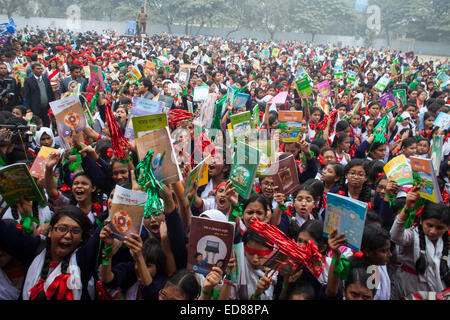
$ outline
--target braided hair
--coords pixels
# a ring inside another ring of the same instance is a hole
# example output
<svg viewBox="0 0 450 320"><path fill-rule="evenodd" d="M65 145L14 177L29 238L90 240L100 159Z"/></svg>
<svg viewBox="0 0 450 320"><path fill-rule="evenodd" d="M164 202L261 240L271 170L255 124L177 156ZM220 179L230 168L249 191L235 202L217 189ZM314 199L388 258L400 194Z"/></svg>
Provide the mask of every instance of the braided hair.
<svg viewBox="0 0 450 320"><path fill-rule="evenodd" d="M38 220L39 220L39 204L37 201L33 201L32 204L32 216ZM12 218L13 216L14 220L18 220L20 217L18 210L17 205L15 205L11 207Z"/></svg>
<svg viewBox="0 0 450 320"><path fill-rule="evenodd" d="M429 219L436 219L442 222L448 226L450 222L449 219L449 208L445 204L441 203L437 204L429 201L427 201L422 211L421 218L422 222ZM449 248L449 236L447 230L442 236L443 243L443 247L441 259L440 264L440 272L441 278L446 288L450 286L450 272L448 267L447 260ZM416 271L420 274L424 274L427 266L427 263L425 255L426 249L426 245L425 234L423 229L422 224L418 224L419 239L419 243L420 255L416 262Z"/></svg>

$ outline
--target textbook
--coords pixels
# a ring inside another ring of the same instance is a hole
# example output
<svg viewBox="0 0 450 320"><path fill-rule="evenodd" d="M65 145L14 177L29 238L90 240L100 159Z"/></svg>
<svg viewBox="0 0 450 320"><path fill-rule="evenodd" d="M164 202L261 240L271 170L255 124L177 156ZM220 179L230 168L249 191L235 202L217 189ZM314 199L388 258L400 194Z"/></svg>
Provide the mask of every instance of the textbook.
<svg viewBox="0 0 450 320"><path fill-rule="evenodd" d="M161 129L169 125L168 123L167 114L163 113L155 114L143 116L136 116L132 118L132 123L134 131L134 136L138 138L150 132Z"/></svg>
<svg viewBox="0 0 450 320"><path fill-rule="evenodd" d="M194 87L193 101L196 102L203 102L207 99L209 92L209 86L196 86L198 87Z"/></svg>
<svg viewBox="0 0 450 320"><path fill-rule="evenodd" d="M168 127L154 131L153 131L136 139L136 144L138 156L140 160L144 159L148 151L152 150L154 153L152 160L152 168L155 178L159 181L167 185L182 180L182 176L175 154Z"/></svg>
<svg viewBox="0 0 450 320"><path fill-rule="evenodd" d="M271 176L277 173L278 167L278 160L279 154L275 151L277 150L276 145L278 142L274 140L270 140L256 139L258 140L249 141L249 145L259 150L260 152L260 156L259 163L256 176L260 177L267 176Z"/></svg>
<svg viewBox="0 0 450 320"><path fill-rule="evenodd" d="M278 127L282 136L282 142L299 142L302 136L302 129L303 111L290 111L280 110L278 120Z"/></svg>
<svg viewBox="0 0 450 320"><path fill-rule="evenodd" d="M185 86L188 86L190 77L190 72L191 72L189 67L182 66L184 67L180 67L180 70L178 74L178 81L184 83Z"/></svg>
<svg viewBox="0 0 450 320"><path fill-rule="evenodd" d="M450 126L450 115L446 113L442 112L440 112L433 123L433 125L444 129L444 130L448 130Z"/></svg>
<svg viewBox="0 0 450 320"><path fill-rule="evenodd" d="M194 182L197 182L197 186L199 187L207 184L208 182L208 164L211 157L211 155L208 155L205 159L198 164L195 168L191 170L187 183L184 194L184 198L186 198L190 187Z"/></svg>
<svg viewBox="0 0 450 320"><path fill-rule="evenodd" d="M390 160L383 168L385 173L389 180L394 181L399 185L413 184L413 180L412 171L411 167L407 161L406 157L402 154Z"/></svg>
<svg viewBox="0 0 450 320"><path fill-rule="evenodd" d="M376 87L377 91L382 92L384 91L390 82L391 79L390 78L389 74L384 74L378 81L375 86L375 89Z"/></svg>
<svg viewBox="0 0 450 320"><path fill-rule="evenodd" d="M234 88L230 87L227 88L227 93L226 104L232 106L233 106L234 100L234 94L235 96ZM224 113L226 110L226 108L224 108Z"/></svg>
<svg viewBox="0 0 450 320"><path fill-rule="evenodd" d="M89 80L88 87L87 91L96 91L96 87L99 86L104 90L105 90L105 84L104 84L102 71L100 67L96 65L89 65Z"/></svg>
<svg viewBox="0 0 450 320"><path fill-rule="evenodd" d="M442 198L436 176L433 166L432 160L430 159L414 157L410 157L411 166L413 174L414 186L420 186L418 193L421 197L425 199L433 202L438 203L442 202Z"/></svg>
<svg viewBox="0 0 450 320"><path fill-rule="evenodd" d="M18 163L6 166L0 168L0 194L9 206L13 206L21 202L20 198L23 194L25 200L32 201L44 202L43 196L29 170L25 163Z"/></svg>
<svg viewBox="0 0 450 320"><path fill-rule="evenodd" d="M249 136L251 128L251 111L241 113L237 114L232 114L234 115L230 116L230 120L233 132L233 136L237 139L244 139Z"/></svg>
<svg viewBox="0 0 450 320"><path fill-rule="evenodd" d="M206 99L202 105L198 108L201 108L199 119L203 128L211 128L212 123L214 115L216 102L217 98L217 93L212 93L207 95Z"/></svg>
<svg viewBox="0 0 450 320"><path fill-rule="evenodd" d="M341 66L335 66L334 69L334 78L337 79L343 79L343 67Z"/></svg>
<svg viewBox="0 0 450 320"><path fill-rule="evenodd" d="M439 171L441 163L443 157L442 156L443 149L444 137L442 136L434 136L432 142L430 157L432 161L434 170L437 177L439 175Z"/></svg>
<svg viewBox="0 0 450 320"><path fill-rule="evenodd" d="M346 246L357 252L360 251L360 247L365 223L365 220L368 208L368 204L354 199L329 192L327 195L326 206L324 221L323 235L326 239L335 230L337 230L337 234L344 234L347 241Z"/></svg>
<svg viewBox="0 0 450 320"><path fill-rule="evenodd" d="M156 63L147 60L144 66L144 74L146 78L151 77L155 75L156 75Z"/></svg>
<svg viewBox="0 0 450 320"><path fill-rule="evenodd" d="M159 94L158 97L157 101L164 103L163 108L163 110L166 109L166 111L170 110L173 105L175 99L174 98L174 97L167 95L163 95Z"/></svg>
<svg viewBox="0 0 450 320"><path fill-rule="evenodd" d="M394 109L391 109L397 105L397 104L396 100L395 100L392 92L390 92L383 94L379 99L380 103L382 104L383 108L391 111Z"/></svg>
<svg viewBox="0 0 450 320"><path fill-rule="evenodd" d="M312 94L312 88L308 78L306 77L304 78L303 78L295 80L295 86L299 95L305 95L307 96Z"/></svg>
<svg viewBox="0 0 450 320"><path fill-rule="evenodd" d="M191 221L191 228L189 236L189 241L187 265L187 270L206 276L214 266L220 267L225 272L229 260L232 254L235 224L232 222L219 221L206 218L192 216Z"/></svg>
<svg viewBox="0 0 450 320"><path fill-rule="evenodd" d="M58 153L58 149L51 148L43 146L42 146L39 152L30 169L30 172L32 176L38 179L44 179L45 173L45 166L48 160L50 153L55 152L53 153Z"/></svg>
<svg viewBox="0 0 450 320"><path fill-rule="evenodd" d="M145 205L147 198L147 193L124 188L119 185L117 185L112 199L111 210L109 217L110 221L109 226L113 232L112 237L122 241L125 236L129 236L133 233L140 235L143 220Z"/></svg>
<svg viewBox="0 0 450 320"><path fill-rule="evenodd" d="M253 185L256 174L258 168L260 156L260 151L257 149L238 140L236 150L234 156L234 162L231 169L229 178L232 182L233 186L235 187L235 191L245 199L248 199L250 195L253 188Z"/></svg>
<svg viewBox="0 0 450 320"><path fill-rule="evenodd" d="M281 105L285 104L288 94L288 92L287 91L283 91L279 93L268 102L270 104L277 104Z"/></svg>
<svg viewBox="0 0 450 320"><path fill-rule="evenodd" d="M232 106L235 110L239 110L243 108L247 102L250 96L249 94L242 93L238 93L234 96L234 100Z"/></svg>
<svg viewBox="0 0 450 320"><path fill-rule="evenodd" d="M300 188L300 184L298 175L296 162L292 154L284 159L278 161L278 170L276 174L272 175L274 187L275 185L279 188L273 193L281 193L287 196L287 195L291 194Z"/></svg>
<svg viewBox="0 0 450 320"><path fill-rule="evenodd" d="M139 97L134 97L132 106L129 112L129 116L124 136L128 139L135 139L133 124L133 117L140 116L150 115L155 114L159 114L163 113L163 109L164 103L159 101L152 100Z"/></svg>
<svg viewBox="0 0 450 320"><path fill-rule="evenodd" d="M392 91L394 98L398 104L398 100L399 102L400 100L405 107L407 102L406 90L404 89L397 89L399 90L394 90Z"/></svg>
<svg viewBox="0 0 450 320"><path fill-rule="evenodd" d="M332 90L330 85L328 81L326 79L325 81L318 83L317 86L316 86L319 92L320 97L326 100L327 99L332 95Z"/></svg>
<svg viewBox="0 0 450 320"><path fill-rule="evenodd" d="M54 101L49 103L57 124L58 135L63 138L61 140L61 146L65 149L69 151L72 140L72 130L75 130L77 133L84 130L87 126L87 122L85 117L83 108L81 104L77 95L73 95L65 98Z"/></svg>

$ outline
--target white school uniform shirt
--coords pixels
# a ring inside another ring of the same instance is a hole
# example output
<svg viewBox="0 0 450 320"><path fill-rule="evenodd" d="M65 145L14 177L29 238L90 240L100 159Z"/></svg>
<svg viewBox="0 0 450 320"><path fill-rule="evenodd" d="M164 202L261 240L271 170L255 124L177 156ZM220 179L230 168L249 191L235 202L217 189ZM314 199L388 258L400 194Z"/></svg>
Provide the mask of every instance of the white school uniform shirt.
<svg viewBox="0 0 450 320"><path fill-rule="evenodd" d="M20 290L13 286L13 285L2 269L0 269L0 299L1 301L6 300L18 300L18 299L20 295Z"/></svg>
<svg viewBox="0 0 450 320"><path fill-rule="evenodd" d="M377 266L379 277L380 275L379 283L374 300L390 300L391 296L391 282L388 273L386 265L380 265L378 266Z"/></svg>
<svg viewBox="0 0 450 320"><path fill-rule="evenodd" d="M308 220L306 220L303 218L297 213L296 212L295 219L295 220L299 227L300 227ZM313 215L310 212L309 217L308 221L309 220L313 220L315 219Z"/></svg>

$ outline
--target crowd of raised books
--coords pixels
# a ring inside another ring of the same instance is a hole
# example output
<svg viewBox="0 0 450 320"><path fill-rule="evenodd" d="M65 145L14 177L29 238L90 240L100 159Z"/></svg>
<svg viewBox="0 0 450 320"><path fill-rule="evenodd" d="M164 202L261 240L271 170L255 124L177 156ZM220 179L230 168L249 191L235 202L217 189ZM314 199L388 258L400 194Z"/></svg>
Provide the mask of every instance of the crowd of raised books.
<svg viewBox="0 0 450 320"><path fill-rule="evenodd" d="M450 126L448 61L425 61L411 52L290 42L154 35L147 37L120 37L113 33L68 33L58 30L20 30L0 43L0 77L2 88L0 119L0 300L386 300L449 299L449 206L450 178L448 130Z"/></svg>

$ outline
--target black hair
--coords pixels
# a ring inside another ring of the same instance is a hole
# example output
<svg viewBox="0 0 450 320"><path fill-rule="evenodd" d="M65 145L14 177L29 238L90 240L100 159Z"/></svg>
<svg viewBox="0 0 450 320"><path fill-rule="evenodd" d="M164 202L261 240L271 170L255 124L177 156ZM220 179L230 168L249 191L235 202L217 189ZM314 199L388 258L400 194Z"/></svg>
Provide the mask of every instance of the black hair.
<svg viewBox="0 0 450 320"><path fill-rule="evenodd" d="M168 283L177 287L183 292L186 297L186 300L196 300L200 294L201 288L194 273L186 270L187 269L179 269L166 281L165 286Z"/></svg>
<svg viewBox="0 0 450 320"><path fill-rule="evenodd" d="M363 233L361 242L360 251L367 250L374 251L386 245L386 241L390 240L390 233L385 229L373 223L370 223L365 225Z"/></svg>
<svg viewBox="0 0 450 320"><path fill-rule="evenodd" d="M268 248L272 249L272 246L269 244L267 239L255 231L251 230L247 229L249 230L246 230L242 238L242 243L243 241L244 245L248 244L249 241L253 241Z"/></svg>
<svg viewBox="0 0 450 320"><path fill-rule="evenodd" d="M349 270L347 279L344 282L344 291L352 284L359 284L367 288L371 278L372 274L368 270L369 265L367 263L364 259L360 259L352 256L349 260L350 264L349 265ZM377 291L375 284L372 289L373 295L374 297Z"/></svg>
<svg viewBox="0 0 450 320"><path fill-rule="evenodd" d="M403 140L402 143L402 148L407 148L416 143L417 143L416 138L412 136L409 136L409 137Z"/></svg>
<svg viewBox="0 0 450 320"><path fill-rule="evenodd" d="M316 145L320 148L318 149L322 149L323 147L328 145L328 142L324 139L320 138L316 138L310 143Z"/></svg>
<svg viewBox="0 0 450 320"><path fill-rule="evenodd" d="M365 223L368 224L378 224L378 223L382 225L382 221L380 217L377 212L373 210L369 210L366 215L366 219Z"/></svg>
<svg viewBox="0 0 450 320"><path fill-rule="evenodd" d="M287 286L286 293L287 299L289 300L295 295L300 295L304 296L305 300L314 300L316 296L316 291L314 287L311 283L304 281L301 282L297 282L291 283Z"/></svg>
<svg viewBox="0 0 450 320"><path fill-rule="evenodd" d="M51 219L49 224L52 229L57 223L60 219L66 216L73 220L77 222L80 227L82 231L82 241L80 244L85 242L89 239L91 235L92 225L88 217L82 212L80 208L73 206L66 206L58 209ZM42 279L46 279L48 275L51 258L51 238L47 237L46 242L46 251L45 255L44 262L40 275ZM71 255L72 254L67 254L63 259L61 263L61 273L66 275Z"/></svg>
<svg viewBox="0 0 450 320"><path fill-rule="evenodd" d="M360 159L356 158L358 159L352 159L344 168L344 176L346 176L352 168L357 166L361 166L365 169L364 170L367 177L369 174L369 168L368 161L364 159ZM371 190L366 180L366 182L363 184L360 196L361 201L366 202L371 202L372 195L371 194ZM348 191L348 186L345 182L346 179L343 179L343 181L340 187L339 186L339 191L343 191L346 195Z"/></svg>
<svg viewBox="0 0 450 320"><path fill-rule="evenodd" d="M330 162L328 165L332 166L334 170L337 177L339 177L339 181L335 184L337 185L341 185L345 175L344 174L344 167L341 163L335 162Z"/></svg>
<svg viewBox="0 0 450 320"><path fill-rule="evenodd" d="M251 194L249 198L242 201L242 207L244 212L246 208L250 203L256 202L258 202L265 208L267 208L268 204L268 201L260 194Z"/></svg>
<svg viewBox="0 0 450 320"><path fill-rule="evenodd" d="M430 201L426 201L420 216L421 222L431 219L436 219L442 222L448 226L450 223L450 218L449 212L450 208L443 203L434 203ZM442 254L440 264L440 272L441 278L446 287L450 287L450 272L448 266L447 261L449 246L449 237L447 229L442 236L443 244ZM425 234L421 223L419 223L418 226L419 237L420 255L418 259L415 264L416 270L419 274L424 274L427 266L427 261L425 256L426 246Z"/></svg>
<svg viewBox="0 0 450 320"><path fill-rule="evenodd" d="M380 173L384 173L384 168L385 164L381 161L377 160L372 160L374 161L370 161L368 165L369 169L368 178L368 182L376 186L377 184L380 180L379 175Z"/></svg>
<svg viewBox="0 0 450 320"><path fill-rule="evenodd" d="M314 201L319 202L318 206L314 207L312 211L313 216L317 219L318 217L318 212L322 205L323 197L322 197L324 190L324 186L322 181L314 179L309 179L303 183L292 195L292 199L293 199L295 203L295 200L299 192L304 191L305 191L309 192L314 199Z"/></svg>
<svg viewBox="0 0 450 320"><path fill-rule="evenodd" d="M308 232L309 234L314 240L317 244L319 251L324 252L324 250L326 250L328 244L327 240L323 235L323 223L319 220L309 220L302 224L302 225L299 229L297 235L295 235L295 240L297 241L299 235L303 232Z"/></svg>
<svg viewBox="0 0 450 320"><path fill-rule="evenodd" d="M340 120L340 121L336 123L336 132L341 132L345 130L350 127L350 123L346 120Z"/></svg>
<svg viewBox="0 0 450 320"><path fill-rule="evenodd" d="M350 137L347 133L340 131L339 131L335 134L331 148L335 149L341 143Z"/></svg>
<svg viewBox="0 0 450 320"><path fill-rule="evenodd" d="M154 238L147 238L144 242L142 246L142 252L146 265L155 264L156 266L156 275L163 274L165 273L166 263L166 256L162 248L160 241Z"/></svg>

